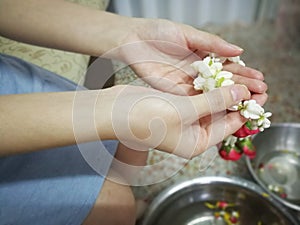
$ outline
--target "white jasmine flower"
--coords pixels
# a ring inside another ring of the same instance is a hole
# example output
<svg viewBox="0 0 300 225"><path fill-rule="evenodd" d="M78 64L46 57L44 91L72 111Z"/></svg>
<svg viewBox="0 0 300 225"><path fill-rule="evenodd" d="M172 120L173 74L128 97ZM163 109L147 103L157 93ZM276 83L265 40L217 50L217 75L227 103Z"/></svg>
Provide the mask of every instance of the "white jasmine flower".
<svg viewBox="0 0 300 225"><path fill-rule="evenodd" d="M238 63L240 61L240 57L238 56L234 56L236 57L228 57L228 60L234 63Z"/></svg>
<svg viewBox="0 0 300 225"><path fill-rule="evenodd" d="M217 82L216 88L217 87L219 87L226 86L234 84L234 81L232 80L231 79L233 75L231 72L226 71L222 71L218 73L215 78Z"/></svg>
<svg viewBox="0 0 300 225"><path fill-rule="evenodd" d="M264 113L263 113L257 121L257 124L260 131L264 131L263 130L270 127L271 123L269 119L268 118L272 116L272 113L268 112Z"/></svg>
<svg viewBox="0 0 300 225"><path fill-rule="evenodd" d="M206 79L202 78L204 77L199 76L198 77L194 79L193 83L194 85L194 89L197 90L203 90L204 88L205 83Z"/></svg>
<svg viewBox="0 0 300 225"><path fill-rule="evenodd" d="M223 64L227 59L228 58L220 56L215 53L211 53L208 55L212 58L214 58L214 62L219 62Z"/></svg>
<svg viewBox="0 0 300 225"><path fill-rule="evenodd" d="M245 63L241 60L239 56L235 56L237 57L229 57L228 60L234 63L241 64L239 65L245 66Z"/></svg>
<svg viewBox="0 0 300 225"><path fill-rule="evenodd" d="M191 65L195 70L199 72L199 76L201 76L205 78L208 78L214 76L219 72L222 70L223 66L221 62L215 61L215 58L208 56L201 61L197 61L191 64Z"/></svg>
<svg viewBox="0 0 300 225"><path fill-rule="evenodd" d="M228 110L233 111L237 111L243 108L243 104L241 101L238 105L230 106L232 107L228 108Z"/></svg>
<svg viewBox="0 0 300 225"><path fill-rule="evenodd" d="M243 106L244 107L240 110L240 114L244 116L245 118L250 119L255 119L255 120L259 119L264 112L264 109L258 104L257 104L255 100L250 100L248 101L244 101Z"/></svg>
<svg viewBox="0 0 300 225"><path fill-rule="evenodd" d="M215 57L212 57L208 56L204 58L203 61L206 65L210 66L213 62L212 59Z"/></svg>
<svg viewBox="0 0 300 225"><path fill-rule="evenodd" d="M194 69L200 73L199 76L201 76L205 78L206 78L210 77L214 75L210 69L209 62L206 61L208 60L205 60L201 61L197 61L191 64L191 65Z"/></svg>
<svg viewBox="0 0 300 225"><path fill-rule="evenodd" d="M210 91L214 89L215 89L216 85L216 80L212 78L207 78L205 81L205 83L203 87L203 90L206 92Z"/></svg>
<svg viewBox="0 0 300 225"><path fill-rule="evenodd" d="M230 135L223 141L225 141L224 145L227 146L229 146L234 147L236 142L237 142L237 140L238 138L232 135Z"/></svg>
<svg viewBox="0 0 300 225"><path fill-rule="evenodd" d="M191 66L192 68L198 72L199 72L198 68L199 64L203 63L200 61L196 61L192 63Z"/></svg>
<svg viewBox="0 0 300 225"><path fill-rule="evenodd" d="M221 71L223 67L222 63L218 62L213 62L210 67L210 70L213 74L214 75Z"/></svg>
<svg viewBox="0 0 300 225"><path fill-rule="evenodd" d="M234 81L229 79L225 80L224 80L221 85L222 87L225 86L233 85L234 83Z"/></svg>
<svg viewBox="0 0 300 225"><path fill-rule="evenodd" d="M234 75L230 72L226 71L222 71L220 72L216 75L216 79L224 78L225 79L231 79L233 76Z"/></svg>

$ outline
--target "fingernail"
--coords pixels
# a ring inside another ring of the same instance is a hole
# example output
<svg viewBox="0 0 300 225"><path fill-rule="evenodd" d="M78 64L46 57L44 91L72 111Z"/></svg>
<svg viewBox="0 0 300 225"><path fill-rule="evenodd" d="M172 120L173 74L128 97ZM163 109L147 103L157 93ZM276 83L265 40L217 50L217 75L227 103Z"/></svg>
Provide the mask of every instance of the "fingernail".
<svg viewBox="0 0 300 225"><path fill-rule="evenodd" d="M243 51L245 50L240 47L236 45L229 43L229 45L232 49L242 51Z"/></svg>
<svg viewBox="0 0 300 225"><path fill-rule="evenodd" d="M243 99L249 98L250 97L250 93L248 89L245 85L234 85L231 90L231 94L234 102L239 102Z"/></svg>

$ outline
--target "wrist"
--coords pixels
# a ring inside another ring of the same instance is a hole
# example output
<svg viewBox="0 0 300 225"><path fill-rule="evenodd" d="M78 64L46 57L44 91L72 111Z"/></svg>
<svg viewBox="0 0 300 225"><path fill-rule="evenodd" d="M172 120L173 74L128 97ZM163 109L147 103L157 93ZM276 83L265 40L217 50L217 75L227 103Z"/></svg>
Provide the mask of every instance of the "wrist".
<svg viewBox="0 0 300 225"><path fill-rule="evenodd" d="M100 53L100 57L104 58L120 60L121 61L126 62L126 58L128 54L135 51L131 44L139 41L140 39L137 32L141 32L141 29L143 29L144 19L127 17L113 14L107 14L107 20L110 20L110 23L108 27L107 35L103 36L103 33L99 33L98 37L99 46L103 46L99 50L95 50Z"/></svg>
<svg viewBox="0 0 300 225"><path fill-rule="evenodd" d="M117 91L117 87L113 87L104 89L96 91L97 92L97 96L95 101L94 110L94 123L98 133L98 137L102 140L116 139L117 138L113 128L112 119L112 113L114 102L116 101Z"/></svg>

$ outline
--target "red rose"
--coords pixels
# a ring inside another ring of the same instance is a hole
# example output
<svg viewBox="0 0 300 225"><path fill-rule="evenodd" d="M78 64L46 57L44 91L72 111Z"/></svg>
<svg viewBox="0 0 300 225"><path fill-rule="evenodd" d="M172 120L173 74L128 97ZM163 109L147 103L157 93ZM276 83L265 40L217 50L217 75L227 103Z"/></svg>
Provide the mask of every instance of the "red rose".
<svg viewBox="0 0 300 225"><path fill-rule="evenodd" d="M257 129L252 129L251 126L251 122L249 121L247 121L240 129L236 131L233 135L237 137L242 138L252 135L253 135L259 132L259 131L258 127Z"/></svg>
<svg viewBox="0 0 300 225"><path fill-rule="evenodd" d="M240 159L242 155L242 152L235 146L231 147L233 146L227 146L223 145L219 151L219 154L223 159L228 160L235 161Z"/></svg>
<svg viewBox="0 0 300 225"><path fill-rule="evenodd" d="M256 155L256 149L252 142L251 138L249 137L238 141L237 144L238 146L244 153L246 155L250 158L253 159Z"/></svg>

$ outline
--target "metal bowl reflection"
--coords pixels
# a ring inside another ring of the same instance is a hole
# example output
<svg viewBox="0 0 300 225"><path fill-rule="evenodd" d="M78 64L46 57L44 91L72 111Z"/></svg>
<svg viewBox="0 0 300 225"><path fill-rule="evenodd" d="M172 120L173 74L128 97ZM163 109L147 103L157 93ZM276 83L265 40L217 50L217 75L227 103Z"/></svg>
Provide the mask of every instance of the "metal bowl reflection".
<svg viewBox="0 0 300 225"><path fill-rule="evenodd" d="M256 182L260 185L271 195L276 199L288 207L300 211L300 124L294 123L282 123L280 124L275 124L263 132L258 134L253 138L253 142L257 150L257 154L255 158L251 160L250 159L246 159L249 170Z"/></svg>
<svg viewBox="0 0 300 225"><path fill-rule="evenodd" d="M293 217L276 201L272 198L264 193L260 187L251 182L238 178L212 177L202 177L180 183L167 189L155 198L146 212L141 225L164 225L168 224L177 225L224 225L229 224L222 218L215 215L225 210L215 209L207 207L207 203L214 204L220 201L224 201L232 205L228 209L239 213L239 225L260 224L285 225L296 225L297 223Z"/></svg>

